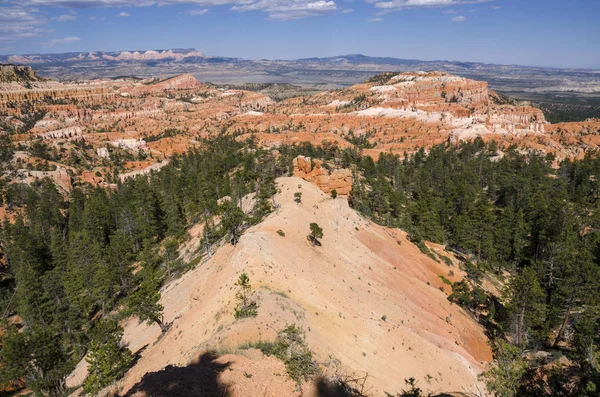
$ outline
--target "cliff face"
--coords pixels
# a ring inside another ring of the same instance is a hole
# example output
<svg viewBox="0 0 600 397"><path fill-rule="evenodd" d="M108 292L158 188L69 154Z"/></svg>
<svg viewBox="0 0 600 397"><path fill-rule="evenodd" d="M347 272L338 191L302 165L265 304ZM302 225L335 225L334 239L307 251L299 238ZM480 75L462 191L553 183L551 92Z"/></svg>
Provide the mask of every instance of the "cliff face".
<svg viewBox="0 0 600 397"><path fill-rule="evenodd" d="M0 83L6 83L17 82L21 83L41 81L44 80L40 78L30 66L15 65L9 64L0 64Z"/></svg>

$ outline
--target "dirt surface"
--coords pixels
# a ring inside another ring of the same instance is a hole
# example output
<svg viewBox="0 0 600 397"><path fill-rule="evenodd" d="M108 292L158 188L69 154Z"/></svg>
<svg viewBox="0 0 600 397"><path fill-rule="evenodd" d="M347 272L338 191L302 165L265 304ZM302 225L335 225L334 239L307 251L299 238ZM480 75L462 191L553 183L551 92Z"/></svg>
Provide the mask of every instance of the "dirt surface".
<svg viewBox="0 0 600 397"><path fill-rule="evenodd" d="M463 309L449 303L439 274L454 280L461 276L459 269L432 260L406 239L405 233L376 225L362 217L349 207L344 195L332 200L314 185L295 177L277 179L280 192L274 199L280 207L260 224L247 230L236 246L225 245L216 250L210 259L163 288L161 303L164 307L165 321L173 325L161 339L158 326L142 324L133 319L125 323L124 342L140 357L119 385L122 395L162 395L171 389L170 374L180 376L187 382L210 370L232 396L297 396L298 390L285 374L284 367L273 358L238 349L244 343L275 339L277 331L293 323L305 330L307 342L321 364L335 359L340 361L339 371L356 376L369 374L367 384L371 395L396 392L404 388L404 378L415 377L423 389L433 391L475 391L478 385L476 378L492 358L481 327ZM236 288L234 284L242 271L249 275L259 306L258 317L236 321L233 316ZM320 246L314 246L306 239L310 222L317 222L325 231ZM317 395L317 387L309 382L303 389L305 395ZM206 363L208 351L235 354L212 358ZM293 194L302 191L302 203L295 204ZM85 368L73 379L84 379ZM201 390L202 385L194 385L189 390ZM277 230L283 230L285 237L278 235Z"/></svg>

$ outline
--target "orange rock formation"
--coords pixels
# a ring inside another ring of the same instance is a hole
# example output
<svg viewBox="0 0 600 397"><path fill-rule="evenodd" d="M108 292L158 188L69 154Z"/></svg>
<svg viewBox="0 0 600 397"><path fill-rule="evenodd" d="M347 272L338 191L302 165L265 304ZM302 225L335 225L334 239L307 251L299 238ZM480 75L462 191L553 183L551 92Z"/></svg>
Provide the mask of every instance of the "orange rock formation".
<svg viewBox="0 0 600 397"><path fill-rule="evenodd" d="M335 169L331 172L324 168L322 160L314 160L315 165L313 169L311 157L298 156L293 161L294 175L307 181L315 183L323 192L328 194L335 190L339 195L348 195L352 189L352 184L353 178L352 171L348 169Z"/></svg>

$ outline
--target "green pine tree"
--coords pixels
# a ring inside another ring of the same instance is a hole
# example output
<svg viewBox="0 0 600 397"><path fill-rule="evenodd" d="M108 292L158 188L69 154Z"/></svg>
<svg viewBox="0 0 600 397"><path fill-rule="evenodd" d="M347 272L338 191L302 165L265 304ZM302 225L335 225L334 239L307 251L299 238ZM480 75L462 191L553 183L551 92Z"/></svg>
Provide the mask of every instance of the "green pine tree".
<svg viewBox="0 0 600 397"><path fill-rule="evenodd" d="M132 360L132 358L130 350L122 346L121 341L123 330L116 321L109 319L102 319L95 327L92 332L88 356L86 359L88 363L88 376L83 385L84 391L89 394L96 395L100 390L118 380L125 374Z"/></svg>

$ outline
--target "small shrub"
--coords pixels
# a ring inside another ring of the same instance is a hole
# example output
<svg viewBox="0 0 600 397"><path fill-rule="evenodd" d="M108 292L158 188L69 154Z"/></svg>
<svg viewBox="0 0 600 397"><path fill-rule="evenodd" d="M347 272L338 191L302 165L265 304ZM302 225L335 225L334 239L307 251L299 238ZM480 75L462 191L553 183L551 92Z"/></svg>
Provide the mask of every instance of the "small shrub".
<svg viewBox="0 0 600 397"><path fill-rule="evenodd" d="M406 379L405 378L405 383L408 388L397 394L397 397L426 397L426 395L421 388L417 387L417 383L415 379L411 377L412 378Z"/></svg>
<svg viewBox="0 0 600 397"><path fill-rule="evenodd" d="M385 315L384 314L381 318L381 320L385 322L386 320L387 322L387 316Z"/></svg>
<svg viewBox="0 0 600 397"><path fill-rule="evenodd" d="M285 232L283 232L280 228L278 231L277 229L277 234L283 237L285 237Z"/></svg>
<svg viewBox="0 0 600 397"><path fill-rule="evenodd" d="M323 237L323 231L321 227L316 223L311 223L310 226L310 233L307 237L314 247L316 245L321 245L319 239Z"/></svg>
<svg viewBox="0 0 600 397"><path fill-rule="evenodd" d="M438 258L436 256L433 251L430 250L423 241L423 240L418 239L420 240L414 241L410 240L420 249L420 251L432 259L437 262L439 262Z"/></svg>
<svg viewBox="0 0 600 397"><path fill-rule="evenodd" d="M301 203L302 197L302 192L295 192L294 195L294 201L299 204Z"/></svg>
<svg viewBox="0 0 600 397"><path fill-rule="evenodd" d="M439 254L438 255L444 262L447 266L453 266L453 262L452 261L449 257Z"/></svg>
<svg viewBox="0 0 600 397"><path fill-rule="evenodd" d="M333 189L331 192L331 196L334 200L336 198L338 194L336 189Z"/></svg>
<svg viewBox="0 0 600 397"><path fill-rule="evenodd" d="M290 325L277 332L277 337L274 342L259 342L253 346L259 349L267 356L273 355L279 359L285 364L288 375L299 385L304 381L308 380L311 376L320 373L317 363L313 358L313 354L306 344L304 333L300 328L295 325Z"/></svg>
<svg viewBox="0 0 600 397"><path fill-rule="evenodd" d="M246 273L242 273L239 278L235 285L241 288L236 295L236 299L239 301L237 305L234 310L234 317L237 319L249 317L257 317L257 310L258 306L256 301L251 298L252 290L249 278Z"/></svg>

